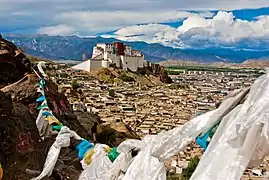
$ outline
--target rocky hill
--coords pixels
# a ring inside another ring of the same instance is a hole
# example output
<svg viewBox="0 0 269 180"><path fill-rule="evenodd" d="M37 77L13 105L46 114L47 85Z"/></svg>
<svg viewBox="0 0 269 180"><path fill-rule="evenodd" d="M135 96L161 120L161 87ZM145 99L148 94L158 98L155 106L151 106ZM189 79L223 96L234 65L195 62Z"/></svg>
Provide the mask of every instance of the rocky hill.
<svg viewBox="0 0 269 180"><path fill-rule="evenodd" d="M266 67L268 68L269 66L269 60L248 60L244 62L241 64L241 65L245 67L261 68L262 69Z"/></svg>
<svg viewBox="0 0 269 180"><path fill-rule="evenodd" d="M165 68L157 64L155 64L150 67L141 69L137 72L125 71L121 69L112 67L108 68L103 68L96 70L90 72L89 75L101 81L108 83L119 83L117 84L124 82L132 82L138 85L145 86L151 86L168 84L172 82L171 78L170 78L165 70Z"/></svg>
<svg viewBox="0 0 269 180"><path fill-rule="evenodd" d="M50 147L55 140L55 135L41 141L36 125L36 119L38 112L36 109L37 105L36 100L38 96L36 92L35 86L38 80L37 76L31 72L31 64L24 54L12 43L0 38L1 49L0 50L0 61L1 73L0 80L2 88L0 90L0 162L2 165L4 173L3 180L28 180L40 173L43 167L47 153ZM86 112L81 114L74 113L66 97L62 94L58 92L58 86L48 79L47 86L46 95L50 109L54 109L53 104L60 105L60 101L65 104L66 108L60 113L54 113L58 120L62 123L78 133L81 137L88 138L94 122L98 122L98 116ZM62 148L60 156L57 162L51 177L46 179L52 180L65 179L77 180L82 169L76 153L73 148L67 148ZM123 139L122 132L117 130L116 127L101 127L96 137L108 137L111 132L119 139ZM139 138L127 129L125 133L130 138ZM120 141L113 140L111 144L117 145ZM105 141L102 143L109 143Z"/></svg>

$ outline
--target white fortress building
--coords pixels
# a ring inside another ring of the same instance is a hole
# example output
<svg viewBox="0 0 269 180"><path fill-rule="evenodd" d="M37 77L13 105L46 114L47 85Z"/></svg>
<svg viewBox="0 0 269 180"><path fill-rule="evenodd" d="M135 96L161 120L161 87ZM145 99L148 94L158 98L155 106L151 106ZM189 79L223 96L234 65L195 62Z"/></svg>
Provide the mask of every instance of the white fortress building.
<svg viewBox="0 0 269 180"><path fill-rule="evenodd" d="M126 70L128 69L135 72L139 69L137 68L143 68L146 63L144 59L144 55L139 51L130 49L132 47L128 45L124 45L124 44L120 42L116 42L112 44L106 43L98 43L93 49L93 51L91 59L89 59L77 65L72 67L73 69L84 70L89 72L96 69L104 67L105 68L107 68L113 65L119 68Z"/></svg>

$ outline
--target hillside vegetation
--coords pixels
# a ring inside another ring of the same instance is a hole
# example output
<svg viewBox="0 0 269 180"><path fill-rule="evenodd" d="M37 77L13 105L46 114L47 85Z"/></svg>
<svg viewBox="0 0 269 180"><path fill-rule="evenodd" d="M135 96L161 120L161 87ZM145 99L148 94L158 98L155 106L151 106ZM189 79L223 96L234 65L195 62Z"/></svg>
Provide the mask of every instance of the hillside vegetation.
<svg viewBox="0 0 269 180"><path fill-rule="evenodd" d="M103 81L107 83L115 83L119 84L125 82L131 82L139 84L143 86L143 85L150 86L158 85L162 85L165 84L161 82L158 77L156 77L152 75L143 75L136 73L128 71L125 71L121 69L110 67L112 68L102 68L88 73L89 75L97 78L98 80Z"/></svg>

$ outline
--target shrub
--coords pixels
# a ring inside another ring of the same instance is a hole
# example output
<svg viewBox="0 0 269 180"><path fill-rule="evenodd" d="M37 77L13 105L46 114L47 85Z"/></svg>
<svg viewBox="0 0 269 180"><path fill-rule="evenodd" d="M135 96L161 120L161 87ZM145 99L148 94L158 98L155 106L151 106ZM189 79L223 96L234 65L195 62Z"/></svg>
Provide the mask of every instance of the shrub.
<svg viewBox="0 0 269 180"><path fill-rule="evenodd" d="M137 73L141 75L145 75L146 73L146 69L144 68L138 68Z"/></svg>
<svg viewBox="0 0 269 180"><path fill-rule="evenodd" d="M125 82L130 82L134 81L134 78L131 77L126 75L127 74L123 73L119 76L119 80L120 79Z"/></svg>
<svg viewBox="0 0 269 180"><path fill-rule="evenodd" d="M188 164L188 165L184 170L183 168L181 179L184 180L188 180L190 179L198 164L200 159L199 158L198 156L194 156L196 157L192 158Z"/></svg>
<svg viewBox="0 0 269 180"><path fill-rule="evenodd" d="M73 90L75 90L79 88L80 87L76 80L72 80L71 85Z"/></svg>
<svg viewBox="0 0 269 180"><path fill-rule="evenodd" d="M114 77L113 77L109 75L103 74L99 74L98 77L100 80L101 81L108 83L114 83Z"/></svg>
<svg viewBox="0 0 269 180"><path fill-rule="evenodd" d="M113 89L109 89L109 92L108 93L110 97L115 97L115 91Z"/></svg>
<svg viewBox="0 0 269 180"><path fill-rule="evenodd" d="M66 73L61 73L60 76L62 78L68 78L68 74Z"/></svg>
<svg viewBox="0 0 269 180"><path fill-rule="evenodd" d="M179 180L180 179L180 175L178 174L167 172L167 180Z"/></svg>

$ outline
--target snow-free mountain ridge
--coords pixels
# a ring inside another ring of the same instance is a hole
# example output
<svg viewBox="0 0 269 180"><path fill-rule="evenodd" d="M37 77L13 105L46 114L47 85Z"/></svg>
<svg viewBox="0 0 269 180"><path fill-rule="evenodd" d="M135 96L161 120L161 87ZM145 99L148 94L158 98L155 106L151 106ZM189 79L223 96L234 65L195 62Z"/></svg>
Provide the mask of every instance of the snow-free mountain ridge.
<svg viewBox="0 0 269 180"><path fill-rule="evenodd" d="M91 57L92 50L96 43L111 43L119 40L112 38L93 37L87 38L83 38L75 36L59 36L37 35L25 36L27 35L12 35L11 34L3 36L7 39L11 41L24 50L28 54L35 56L57 60L82 60L82 54L85 53L87 57ZM253 50L243 49L241 50L229 48L215 47L216 48L194 49L182 49L169 47L156 43L150 44L143 42L124 42L127 44L131 45L133 49L141 50L145 55L145 59L152 61L157 62L169 59L178 60L194 61L203 62L242 62L249 59L269 59L269 51L265 50Z"/></svg>

